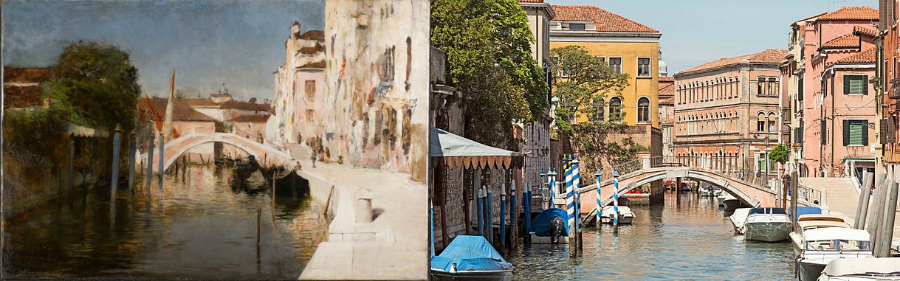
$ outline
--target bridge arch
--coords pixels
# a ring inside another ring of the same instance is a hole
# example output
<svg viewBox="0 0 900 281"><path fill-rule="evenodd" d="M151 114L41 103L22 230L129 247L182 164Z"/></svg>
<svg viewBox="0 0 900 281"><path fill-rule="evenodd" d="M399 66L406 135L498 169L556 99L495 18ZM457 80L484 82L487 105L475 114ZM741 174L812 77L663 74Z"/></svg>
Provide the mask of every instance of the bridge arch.
<svg viewBox="0 0 900 281"><path fill-rule="evenodd" d="M193 133L172 140L164 145L163 157L163 169L166 170L182 155L191 149L204 144L213 143L221 143L230 145L239 149L250 155L254 155L257 159L263 159L264 155L267 160L267 164L274 166L282 166L293 170L293 160L290 154L281 151L274 148L231 133ZM158 167L159 163L159 156L155 155L153 162L154 167ZM147 156L146 152L141 156L146 162Z"/></svg>

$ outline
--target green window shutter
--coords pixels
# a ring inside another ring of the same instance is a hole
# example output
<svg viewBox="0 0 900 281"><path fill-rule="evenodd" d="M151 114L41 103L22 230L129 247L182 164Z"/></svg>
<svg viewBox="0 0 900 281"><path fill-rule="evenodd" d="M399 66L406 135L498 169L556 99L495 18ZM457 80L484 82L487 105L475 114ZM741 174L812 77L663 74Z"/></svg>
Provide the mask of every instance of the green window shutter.
<svg viewBox="0 0 900 281"><path fill-rule="evenodd" d="M862 125L857 121L852 121L854 122L850 122L849 131L849 140L850 140L849 144L852 145L862 145L862 138L863 140L862 131Z"/></svg>
<svg viewBox="0 0 900 281"><path fill-rule="evenodd" d="M844 94L846 95L850 94L850 88L851 90L850 84L852 79L851 77L853 76L849 75L843 75L843 86Z"/></svg>
<svg viewBox="0 0 900 281"><path fill-rule="evenodd" d="M867 121L863 121L860 125L861 135L861 145L868 145L868 123Z"/></svg>
<svg viewBox="0 0 900 281"><path fill-rule="evenodd" d="M799 78L798 89L798 101L803 101L804 87L804 83L802 77L800 80Z"/></svg>
<svg viewBox="0 0 900 281"><path fill-rule="evenodd" d="M868 75L863 75L859 77L863 78L862 79L862 94L864 95L868 95Z"/></svg>
<svg viewBox="0 0 900 281"><path fill-rule="evenodd" d="M850 143L850 124L849 120L843 120L842 124L843 126L843 145L847 147Z"/></svg>

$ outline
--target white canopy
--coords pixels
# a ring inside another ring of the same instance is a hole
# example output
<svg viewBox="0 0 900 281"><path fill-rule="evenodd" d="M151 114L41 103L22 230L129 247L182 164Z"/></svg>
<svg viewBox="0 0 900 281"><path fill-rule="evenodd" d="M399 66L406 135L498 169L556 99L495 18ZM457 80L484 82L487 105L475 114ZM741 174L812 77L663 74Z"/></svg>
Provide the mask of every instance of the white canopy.
<svg viewBox="0 0 900 281"><path fill-rule="evenodd" d="M846 259L837 259L828 263L822 274L832 277L855 274L864 274L868 275L877 274L893 274L893 276L900 275L900 258L850 258Z"/></svg>
<svg viewBox="0 0 900 281"><path fill-rule="evenodd" d="M102 137L104 138L110 136L106 131L94 129L78 125L71 123L65 123L64 127L67 133L72 136L81 137Z"/></svg>
<svg viewBox="0 0 900 281"><path fill-rule="evenodd" d="M835 240L839 239L842 240L865 241L870 241L870 236L868 232L864 230L841 228L822 228L820 229L813 229L804 231L803 235L804 241L831 240Z"/></svg>
<svg viewBox="0 0 900 281"><path fill-rule="evenodd" d="M478 167L490 168L491 167L502 167L506 168L521 167L523 158L521 153L506 150L485 145L463 137L432 127L430 131L430 146L429 153L432 158L445 163L451 167L463 167L467 168Z"/></svg>

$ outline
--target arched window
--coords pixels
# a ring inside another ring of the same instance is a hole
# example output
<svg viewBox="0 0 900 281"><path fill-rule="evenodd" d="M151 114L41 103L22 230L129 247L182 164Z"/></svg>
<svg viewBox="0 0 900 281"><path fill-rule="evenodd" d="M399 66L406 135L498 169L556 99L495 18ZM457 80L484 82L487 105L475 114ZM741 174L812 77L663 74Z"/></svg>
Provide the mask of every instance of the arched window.
<svg viewBox="0 0 900 281"><path fill-rule="evenodd" d="M620 98L618 97L612 97L609 101L609 121L612 122L620 122L622 119L622 102Z"/></svg>
<svg viewBox="0 0 900 281"><path fill-rule="evenodd" d="M637 118L637 122L645 124L650 122L650 102L648 98L646 97L641 97L638 101Z"/></svg>
<svg viewBox="0 0 900 281"><path fill-rule="evenodd" d="M760 112L758 115L757 126L757 131L762 132L764 132L766 128L766 116L764 113Z"/></svg>
<svg viewBox="0 0 900 281"><path fill-rule="evenodd" d="M777 118L774 112L770 112L768 118L768 131L771 132L776 132L777 130Z"/></svg>
<svg viewBox="0 0 900 281"><path fill-rule="evenodd" d="M605 102L603 98L599 98L599 99L596 103L597 109L596 116L596 120L599 122L605 122L606 118L605 113L606 115L605 105L606 107Z"/></svg>

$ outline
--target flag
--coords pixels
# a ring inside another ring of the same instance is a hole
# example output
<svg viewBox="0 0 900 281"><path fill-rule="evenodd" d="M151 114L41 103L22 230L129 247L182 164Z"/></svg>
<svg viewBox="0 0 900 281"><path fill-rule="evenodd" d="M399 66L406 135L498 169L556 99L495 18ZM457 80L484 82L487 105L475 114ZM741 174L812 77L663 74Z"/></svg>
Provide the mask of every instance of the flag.
<svg viewBox="0 0 900 281"><path fill-rule="evenodd" d="M164 135L166 141L172 139L172 132L173 128L172 123L174 107L175 98L174 97L175 70L173 70L170 87L170 93L168 97L165 114L165 120L163 124L163 128L162 132Z"/></svg>

